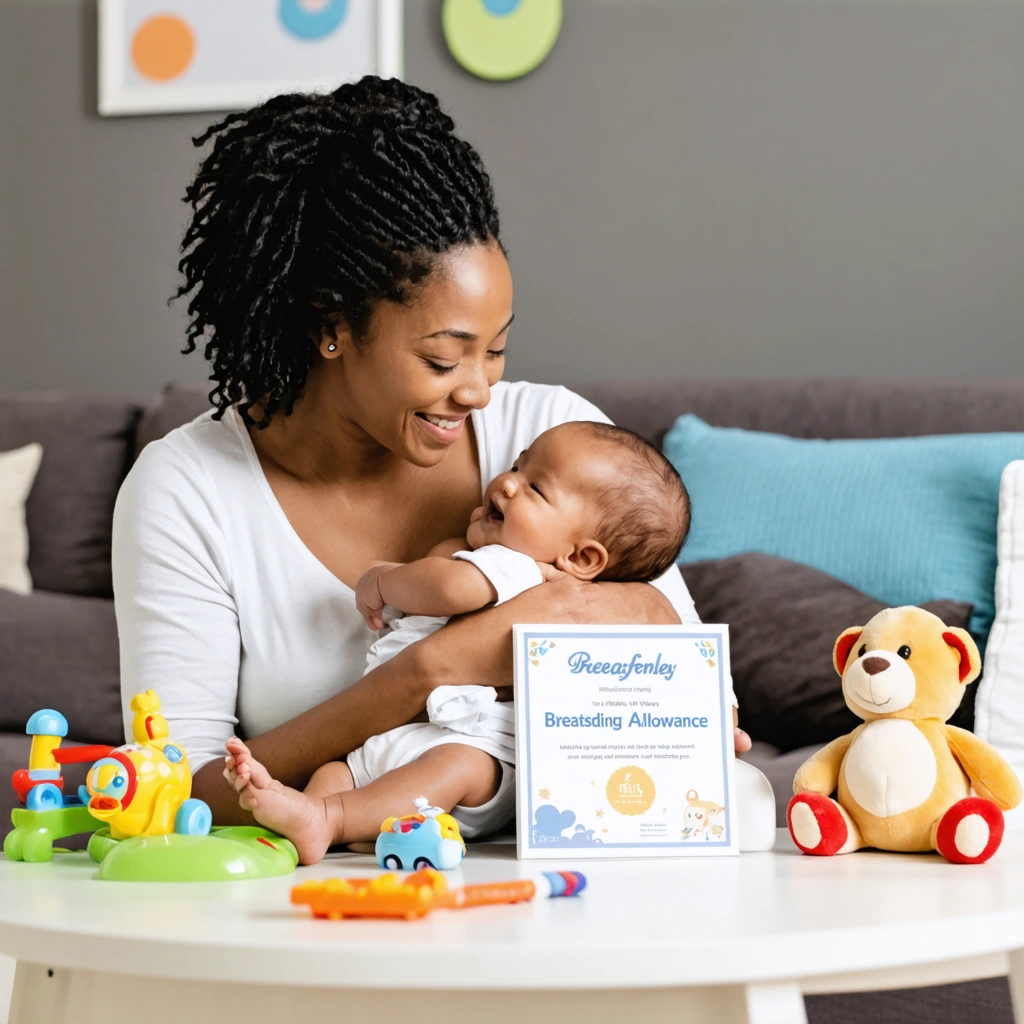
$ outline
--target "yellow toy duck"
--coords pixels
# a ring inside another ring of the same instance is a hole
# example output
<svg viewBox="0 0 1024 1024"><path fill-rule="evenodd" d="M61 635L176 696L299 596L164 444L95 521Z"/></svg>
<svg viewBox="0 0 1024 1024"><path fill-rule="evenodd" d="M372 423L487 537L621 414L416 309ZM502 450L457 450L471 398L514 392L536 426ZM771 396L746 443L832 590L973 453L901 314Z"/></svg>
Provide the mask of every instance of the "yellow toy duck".
<svg viewBox="0 0 1024 1024"><path fill-rule="evenodd" d="M185 751L170 741L167 721L160 711L160 700L153 690L134 695L129 705L134 714L132 731L135 742L116 748L93 764L80 795L93 817L109 825L111 837L118 840L136 836L155 836L176 833L205 836L209 831L212 821L210 809L204 802L191 799L191 774Z"/></svg>

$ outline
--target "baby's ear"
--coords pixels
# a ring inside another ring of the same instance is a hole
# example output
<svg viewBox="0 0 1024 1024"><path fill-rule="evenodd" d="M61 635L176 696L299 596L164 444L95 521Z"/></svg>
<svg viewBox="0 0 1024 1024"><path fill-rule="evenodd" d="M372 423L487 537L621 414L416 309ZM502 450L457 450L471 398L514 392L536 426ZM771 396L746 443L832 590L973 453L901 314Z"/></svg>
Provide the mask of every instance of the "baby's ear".
<svg viewBox="0 0 1024 1024"><path fill-rule="evenodd" d="M839 675L843 676L848 658L851 650L863 632L863 627L853 627L844 631L836 640L833 651L833 663Z"/></svg>
<svg viewBox="0 0 1024 1024"><path fill-rule="evenodd" d="M972 683L979 675L981 670L981 660L980 653L974 640L966 630L958 627L948 627L942 634L943 640L959 654L959 682L966 684Z"/></svg>
<svg viewBox="0 0 1024 1024"><path fill-rule="evenodd" d="M582 581L590 581L599 576L607 567L609 560L608 552L600 542L593 540L586 540L576 545L573 551L567 555L559 556L555 561L555 567Z"/></svg>

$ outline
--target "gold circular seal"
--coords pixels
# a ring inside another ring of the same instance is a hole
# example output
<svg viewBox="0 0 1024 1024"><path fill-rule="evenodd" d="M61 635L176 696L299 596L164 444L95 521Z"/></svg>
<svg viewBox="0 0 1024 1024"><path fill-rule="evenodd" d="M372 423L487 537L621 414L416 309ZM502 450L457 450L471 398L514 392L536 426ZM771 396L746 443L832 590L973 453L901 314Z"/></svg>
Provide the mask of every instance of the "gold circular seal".
<svg viewBox="0 0 1024 1024"><path fill-rule="evenodd" d="M636 766L625 766L612 773L606 785L606 795L609 803L613 809L621 814L631 816L642 814L652 806L655 798L655 788L654 781L646 771Z"/></svg>

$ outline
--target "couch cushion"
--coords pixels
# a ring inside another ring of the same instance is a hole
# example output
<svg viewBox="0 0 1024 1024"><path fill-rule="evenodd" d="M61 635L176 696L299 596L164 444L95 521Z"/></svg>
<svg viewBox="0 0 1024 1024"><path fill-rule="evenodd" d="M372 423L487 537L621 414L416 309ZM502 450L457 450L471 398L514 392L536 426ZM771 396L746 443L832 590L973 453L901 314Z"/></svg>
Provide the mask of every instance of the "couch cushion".
<svg viewBox="0 0 1024 1024"><path fill-rule="evenodd" d="M634 430L659 445L677 417L690 411L712 425L772 432L806 438L852 438L913 436L931 434L1024 431L1024 380L803 379L793 380L673 380L641 383L617 382L579 384L577 390L604 411L613 421Z"/></svg>
<svg viewBox="0 0 1024 1024"><path fill-rule="evenodd" d="M25 596L0 590L0 731L23 732L28 718L39 708L51 707L61 712L69 721L69 735L78 741L118 744L124 741L119 680L119 651L113 600L70 596L37 591Z"/></svg>
<svg viewBox="0 0 1024 1024"><path fill-rule="evenodd" d="M35 442L8 452L0 451L0 587L24 594L31 592L32 584L28 566L28 549L29 543L25 512L25 505L35 479L42 456L42 446Z"/></svg>
<svg viewBox="0 0 1024 1024"><path fill-rule="evenodd" d="M29 538L29 570L36 589L72 594L108 596L112 593L110 557L112 513L117 492L129 465L140 404L132 399L39 393L0 393L0 450L10 450L36 441L43 445L43 459L25 509Z"/></svg>
<svg viewBox="0 0 1024 1024"><path fill-rule="evenodd" d="M194 419L211 407L209 395L212 385L208 383L178 383L167 384L160 394L146 409L139 422L135 440L134 459L148 443L163 437L172 430Z"/></svg>
<svg viewBox="0 0 1024 1024"><path fill-rule="evenodd" d="M684 479L693 501L693 527L680 559L685 562L725 557L753 549L815 566L889 605L915 605L938 597L970 602L974 607L970 630L982 647L994 617L994 583L997 563L996 530L1001 475L1008 462L1024 458L1024 432L879 439L804 440L767 433L711 427L694 415L681 416L665 439L664 450Z"/></svg>
<svg viewBox="0 0 1024 1024"><path fill-rule="evenodd" d="M729 623L731 668L743 726L754 739L769 743L784 751L830 741L860 725L862 720L846 707L841 681L832 664L833 642L846 627L864 624L886 606L832 577L803 564L750 551L741 555L680 566L702 621ZM950 626L965 627L972 611L969 604L940 600L923 605ZM973 723L973 704L977 686L969 686L953 723L968 729Z"/></svg>

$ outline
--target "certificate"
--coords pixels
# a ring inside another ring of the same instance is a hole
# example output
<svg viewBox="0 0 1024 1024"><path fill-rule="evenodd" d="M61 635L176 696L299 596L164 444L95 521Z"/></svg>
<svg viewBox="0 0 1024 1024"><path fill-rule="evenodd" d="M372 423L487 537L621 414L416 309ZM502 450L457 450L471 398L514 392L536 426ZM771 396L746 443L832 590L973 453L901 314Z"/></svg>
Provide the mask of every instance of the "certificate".
<svg viewBox="0 0 1024 1024"><path fill-rule="evenodd" d="M514 626L518 857L552 859L733 855L737 853L731 679L727 625L636 627L538 625Z"/></svg>

